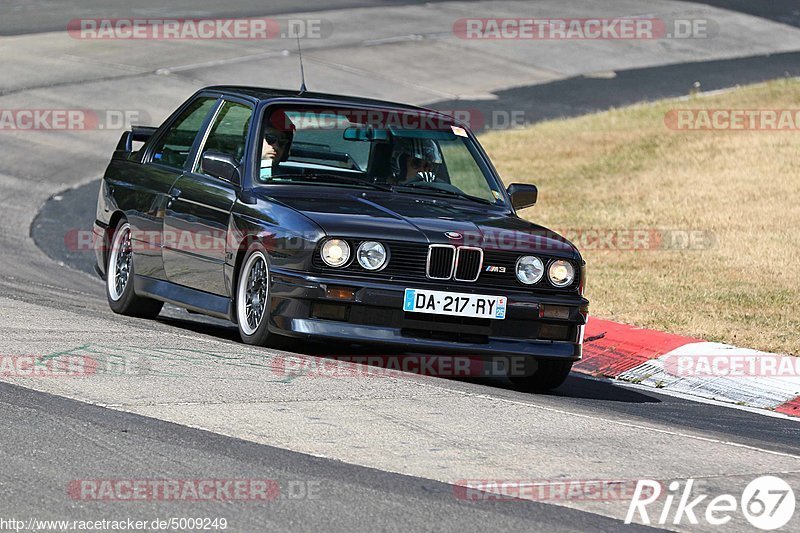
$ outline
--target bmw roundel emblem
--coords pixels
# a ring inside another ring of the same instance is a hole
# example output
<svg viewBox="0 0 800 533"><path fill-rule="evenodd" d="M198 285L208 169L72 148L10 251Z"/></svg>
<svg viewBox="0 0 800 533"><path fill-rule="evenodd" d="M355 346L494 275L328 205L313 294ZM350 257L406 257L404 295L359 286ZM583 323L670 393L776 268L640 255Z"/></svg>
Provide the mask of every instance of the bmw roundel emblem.
<svg viewBox="0 0 800 533"><path fill-rule="evenodd" d="M449 239L458 240L462 239L463 235L462 234L457 232L450 231L445 233L445 234Z"/></svg>

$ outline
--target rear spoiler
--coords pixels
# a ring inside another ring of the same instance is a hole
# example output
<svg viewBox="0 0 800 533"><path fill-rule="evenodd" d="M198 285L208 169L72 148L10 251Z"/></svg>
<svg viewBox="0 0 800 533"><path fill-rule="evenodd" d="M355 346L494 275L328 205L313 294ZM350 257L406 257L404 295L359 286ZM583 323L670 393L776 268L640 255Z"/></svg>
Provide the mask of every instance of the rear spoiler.
<svg viewBox="0 0 800 533"><path fill-rule="evenodd" d="M131 153L133 150L132 146L133 142L145 142L156 132L157 128L148 126L132 126L131 131L125 131L118 142L116 149L116 152L120 152Z"/></svg>

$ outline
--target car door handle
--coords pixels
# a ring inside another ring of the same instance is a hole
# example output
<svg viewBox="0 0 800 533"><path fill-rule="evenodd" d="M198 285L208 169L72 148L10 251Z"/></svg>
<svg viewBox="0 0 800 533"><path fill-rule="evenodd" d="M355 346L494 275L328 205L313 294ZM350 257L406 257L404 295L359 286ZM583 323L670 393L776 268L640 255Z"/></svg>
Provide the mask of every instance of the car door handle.
<svg viewBox="0 0 800 533"><path fill-rule="evenodd" d="M172 206L173 202L179 198L181 194L181 190L176 188L173 188L170 194L170 198L168 202L167 201L167 206L168 208Z"/></svg>

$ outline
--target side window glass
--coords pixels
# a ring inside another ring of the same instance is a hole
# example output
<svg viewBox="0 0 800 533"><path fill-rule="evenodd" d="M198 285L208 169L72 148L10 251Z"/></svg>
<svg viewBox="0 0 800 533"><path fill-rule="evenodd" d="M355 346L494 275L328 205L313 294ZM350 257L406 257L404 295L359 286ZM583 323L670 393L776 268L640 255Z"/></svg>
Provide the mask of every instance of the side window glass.
<svg viewBox="0 0 800 533"><path fill-rule="evenodd" d="M232 156L237 162L241 162L244 156L247 137L253 112L249 106L233 102L225 101L212 125L209 134L201 151L201 155L207 152L216 152ZM202 157L199 157L194 169L198 173Z"/></svg>
<svg viewBox="0 0 800 533"><path fill-rule="evenodd" d="M198 132L207 116L216 104L216 98L207 97L197 99L179 116L154 148L152 161L158 163L166 165L179 170L184 167Z"/></svg>

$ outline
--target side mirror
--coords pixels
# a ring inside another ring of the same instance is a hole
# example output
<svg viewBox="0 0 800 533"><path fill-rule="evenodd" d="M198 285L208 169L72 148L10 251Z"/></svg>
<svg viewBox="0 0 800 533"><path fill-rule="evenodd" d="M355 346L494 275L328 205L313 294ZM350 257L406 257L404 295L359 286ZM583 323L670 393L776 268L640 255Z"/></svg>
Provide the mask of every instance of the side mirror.
<svg viewBox="0 0 800 533"><path fill-rule="evenodd" d="M538 190L536 186L531 184L527 184L513 183L508 186L507 191L511 200L512 206L516 209L520 209L532 206L536 204L538 197Z"/></svg>
<svg viewBox="0 0 800 533"><path fill-rule="evenodd" d="M201 161L201 170L205 174L225 180L237 185L241 184L240 168L238 162L230 155L218 152L208 151L203 154Z"/></svg>

